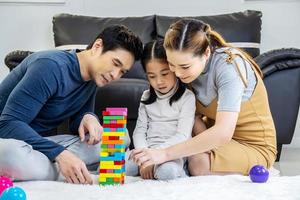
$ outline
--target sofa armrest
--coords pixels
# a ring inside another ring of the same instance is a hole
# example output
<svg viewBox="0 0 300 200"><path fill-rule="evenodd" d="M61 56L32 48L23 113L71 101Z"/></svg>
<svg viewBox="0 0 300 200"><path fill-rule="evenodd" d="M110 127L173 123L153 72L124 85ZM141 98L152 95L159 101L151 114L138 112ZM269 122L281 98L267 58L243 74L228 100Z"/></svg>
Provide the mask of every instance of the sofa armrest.
<svg viewBox="0 0 300 200"><path fill-rule="evenodd" d="M32 51L27 51L19 50L15 50L17 51L13 51L7 54L4 60L4 61L6 65L9 69L10 71L12 70L20 63L29 55L33 53Z"/></svg>
<svg viewBox="0 0 300 200"><path fill-rule="evenodd" d="M276 130L277 138L277 145L278 151L277 160L279 160L280 156L281 149L283 144L290 144L292 140L294 133L299 109L300 101L300 49L279 49L267 52L255 58L256 61L261 68L263 72L264 76L263 80L267 89L270 108L273 118Z"/></svg>

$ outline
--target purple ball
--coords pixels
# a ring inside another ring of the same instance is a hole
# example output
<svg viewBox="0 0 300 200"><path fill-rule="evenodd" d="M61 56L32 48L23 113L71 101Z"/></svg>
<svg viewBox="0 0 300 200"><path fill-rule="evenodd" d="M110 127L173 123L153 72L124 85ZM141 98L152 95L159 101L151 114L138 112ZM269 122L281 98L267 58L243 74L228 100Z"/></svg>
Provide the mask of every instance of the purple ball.
<svg viewBox="0 0 300 200"><path fill-rule="evenodd" d="M267 169L264 166L260 165L256 165L252 167L249 173L250 178L252 182L259 183L263 183L267 181L269 177L269 173Z"/></svg>

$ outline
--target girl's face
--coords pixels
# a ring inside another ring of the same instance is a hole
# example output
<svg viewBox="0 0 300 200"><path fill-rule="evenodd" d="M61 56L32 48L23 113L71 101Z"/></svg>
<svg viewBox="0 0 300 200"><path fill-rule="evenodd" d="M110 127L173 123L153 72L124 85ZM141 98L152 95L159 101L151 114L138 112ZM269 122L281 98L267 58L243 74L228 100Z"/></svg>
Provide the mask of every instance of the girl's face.
<svg viewBox="0 0 300 200"><path fill-rule="evenodd" d="M182 51L166 49L166 52L169 65L171 71L175 73L178 78L184 83L190 83L193 81L201 74L205 67L205 65L210 56L210 52L209 47L202 56L196 56L192 53L194 52L186 51Z"/></svg>
<svg viewBox="0 0 300 200"><path fill-rule="evenodd" d="M162 60L156 59L151 59L146 65L146 69L147 77L151 86L157 91L163 94L165 94L169 92L174 86L176 82L176 77L174 73L170 71L170 69L168 63Z"/></svg>

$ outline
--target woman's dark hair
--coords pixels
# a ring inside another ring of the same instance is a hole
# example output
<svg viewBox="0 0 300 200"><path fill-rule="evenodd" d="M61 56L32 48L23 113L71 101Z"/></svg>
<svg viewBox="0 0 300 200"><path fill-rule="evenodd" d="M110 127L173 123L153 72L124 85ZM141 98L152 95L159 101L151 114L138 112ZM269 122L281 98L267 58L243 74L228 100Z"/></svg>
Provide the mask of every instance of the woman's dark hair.
<svg viewBox="0 0 300 200"><path fill-rule="evenodd" d="M91 49L94 43L97 39L102 39L103 43L103 54L107 51L114 50L120 48L129 51L134 56L135 60L139 60L143 49L143 45L141 41L137 35L136 35L124 25L113 25L106 28L88 45L86 49Z"/></svg>
<svg viewBox="0 0 300 200"><path fill-rule="evenodd" d="M150 42L145 45L144 48L141 60L142 65L145 72L147 73L146 65L150 60L155 59L161 60L163 62L167 63L167 59L165 50L163 46L164 41L162 39L158 39ZM177 78L178 83L178 87L176 91L169 101L170 107L174 101L175 102L181 98L184 93L186 89L186 85L178 79ZM157 96L154 89L150 84L150 90L149 88L150 94L148 98L148 99L140 101L143 103L147 105L151 104L156 101L157 97Z"/></svg>
<svg viewBox="0 0 300 200"><path fill-rule="evenodd" d="M178 21L170 25L170 26L165 35L164 45L165 49L177 50L182 51L190 51L194 53L194 55L202 56L208 46L212 52L217 48L226 47L232 47L231 45L227 43L221 35L217 32L211 29L209 25L200 20L194 19L185 18ZM245 52L243 50L239 49L248 61L253 65L262 77L262 73L259 67L251 57ZM234 48L238 49L239 48L234 47Z"/></svg>

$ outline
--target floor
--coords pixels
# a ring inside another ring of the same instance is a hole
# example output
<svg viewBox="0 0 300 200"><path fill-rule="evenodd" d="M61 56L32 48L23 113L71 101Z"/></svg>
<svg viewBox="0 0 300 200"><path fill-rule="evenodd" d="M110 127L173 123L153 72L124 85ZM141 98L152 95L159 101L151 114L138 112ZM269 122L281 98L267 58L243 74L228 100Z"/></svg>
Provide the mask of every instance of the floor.
<svg viewBox="0 0 300 200"><path fill-rule="evenodd" d="M287 146L283 146L282 153L280 161L275 163L274 167L280 171L281 172L281 176L289 176L300 175L300 148L292 148Z"/></svg>

